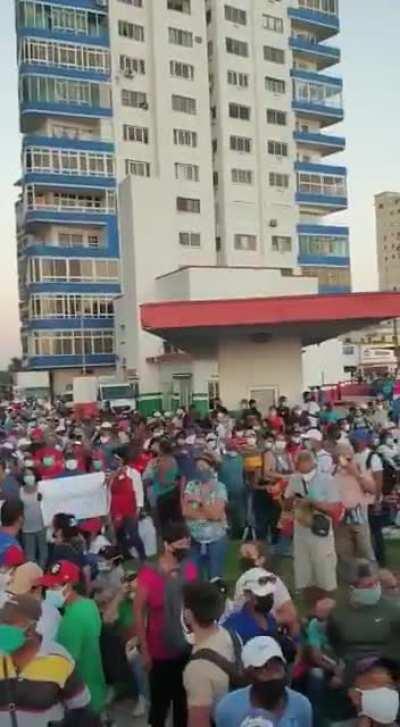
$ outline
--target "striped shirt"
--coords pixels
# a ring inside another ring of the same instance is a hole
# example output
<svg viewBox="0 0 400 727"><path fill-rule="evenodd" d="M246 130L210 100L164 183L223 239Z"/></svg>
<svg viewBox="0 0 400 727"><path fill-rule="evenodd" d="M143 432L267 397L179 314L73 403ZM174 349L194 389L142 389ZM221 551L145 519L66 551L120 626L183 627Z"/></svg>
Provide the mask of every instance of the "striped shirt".
<svg viewBox="0 0 400 727"><path fill-rule="evenodd" d="M43 727L52 721L57 722L64 718L65 709L81 709L88 706L90 702L90 693L77 672L75 663L66 650L56 642L42 642L39 650L34 657L21 671L17 672L11 657L0 656L0 725L10 724L8 714L10 701L15 702L18 727ZM4 678L7 672L8 679Z"/></svg>

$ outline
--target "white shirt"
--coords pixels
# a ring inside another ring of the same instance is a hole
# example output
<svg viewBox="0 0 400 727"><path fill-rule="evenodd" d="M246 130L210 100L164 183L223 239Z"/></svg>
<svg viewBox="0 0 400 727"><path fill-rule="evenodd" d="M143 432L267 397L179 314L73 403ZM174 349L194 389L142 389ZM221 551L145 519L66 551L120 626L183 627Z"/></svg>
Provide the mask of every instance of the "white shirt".
<svg viewBox="0 0 400 727"><path fill-rule="evenodd" d="M133 487L135 494L136 500L136 504L138 509L142 509L144 506L144 495L142 478L139 472L135 469L131 467L127 467L127 474L131 479L133 483Z"/></svg>
<svg viewBox="0 0 400 727"><path fill-rule="evenodd" d="M326 450L322 449L315 453L315 457L317 466L317 471L322 474L332 474L334 467L333 458Z"/></svg>
<svg viewBox="0 0 400 727"><path fill-rule="evenodd" d="M370 458L372 449L367 448L361 452L356 453L354 458L356 463L359 465L362 474L366 474L368 471L377 472L383 472L383 467L382 462L379 456L374 452ZM366 467L369 459L369 467Z"/></svg>
<svg viewBox="0 0 400 727"><path fill-rule="evenodd" d="M46 642L51 641L55 641L61 619L61 615L58 609L53 605L45 600L42 600L41 605L42 609L42 613L37 625L36 629Z"/></svg>

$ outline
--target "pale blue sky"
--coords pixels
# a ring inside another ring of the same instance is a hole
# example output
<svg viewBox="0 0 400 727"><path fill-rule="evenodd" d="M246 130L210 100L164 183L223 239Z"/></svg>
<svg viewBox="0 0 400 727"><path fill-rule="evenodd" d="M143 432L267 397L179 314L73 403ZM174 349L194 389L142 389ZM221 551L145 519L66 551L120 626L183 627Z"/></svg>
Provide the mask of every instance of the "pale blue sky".
<svg viewBox="0 0 400 727"><path fill-rule="evenodd" d="M350 210L345 214L331 216L332 224L343 222L351 226L353 282L355 290L368 290L377 287L373 194L386 190L400 191L400 46L399 42L400 22L400 0L341 0L342 33L340 40L343 53L343 66L331 69L333 74L341 72L344 79L346 118L343 125L332 128L332 133L344 133L349 141L346 154L331 158L332 162L345 163L349 169ZM18 130L14 22L12 0L0 0L2 5L0 37L1 94L0 183L2 205L0 217L0 236L3 253L0 268L0 299L2 344L0 350L0 366L5 365L11 356L20 353L17 296L17 284L15 254L15 229L13 205L18 193L13 186L19 175L20 144ZM334 45L338 39L332 39Z"/></svg>

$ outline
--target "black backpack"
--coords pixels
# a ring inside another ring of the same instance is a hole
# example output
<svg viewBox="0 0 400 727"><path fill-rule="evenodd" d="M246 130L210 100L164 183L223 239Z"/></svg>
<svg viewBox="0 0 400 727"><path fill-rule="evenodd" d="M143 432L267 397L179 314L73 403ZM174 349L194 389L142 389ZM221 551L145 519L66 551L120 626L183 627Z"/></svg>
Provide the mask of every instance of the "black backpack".
<svg viewBox="0 0 400 727"><path fill-rule="evenodd" d="M371 465L373 456L376 455L380 460L382 464L383 470L383 495L386 496L391 494L398 483L398 472L390 463L386 461L382 455L375 451L371 451L368 456L366 462L366 467L368 470L371 469Z"/></svg>
<svg viewBox="0 0 400 727"><path fill-rule="evenodd" d="M223 671L229 677L229 691L233 691L249 685L249 681L246 677L242 661L242 643L236 632L228 631L232 640L234 655L234 662L230 661L214 650L205 648L199 650L192 654L190 661L203 660L210 662Z"/></svg>

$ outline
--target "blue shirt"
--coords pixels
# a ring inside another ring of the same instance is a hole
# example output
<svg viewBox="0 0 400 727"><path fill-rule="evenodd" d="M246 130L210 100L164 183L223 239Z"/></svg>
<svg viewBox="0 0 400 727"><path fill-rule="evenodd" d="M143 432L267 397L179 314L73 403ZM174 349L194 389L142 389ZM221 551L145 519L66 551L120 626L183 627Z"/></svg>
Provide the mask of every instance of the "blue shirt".
<svg viewBox="0 0 400 727"><path fill-rule="evenodd" d="M240 637L244 644L252 638L260 636L268 636L275 637L278 632L278 628L276 620L271 614L267 614L267 629L265 630L262 628L245 605L240 611L235 612L228 617L224 623L224 628L232 632L236 632Z"/></svg>
<svg viewBox="0 0 400 727"><path fill-rule="evenodd" d="M312 727L312 709L309 700L301 694L288 688L286 690L287 701L285 710L278 720L273 713L252 706L250 700L250 686L228 694L223 697L216 708L215 719L216 727L246 727L246 723L251 724L251 718L258 718L257 726L262 727L262 717L265 721L265 727L270 724L279 727Z"/></svg>
<svg viewBox="0 0 400 727"><path fill-rule="evenodd" d="M244 475L244 463L243 458L239 453L231 454L224 453L219 470L219 478L226 486L229 497L243 492L245 488Z"/></svg>

